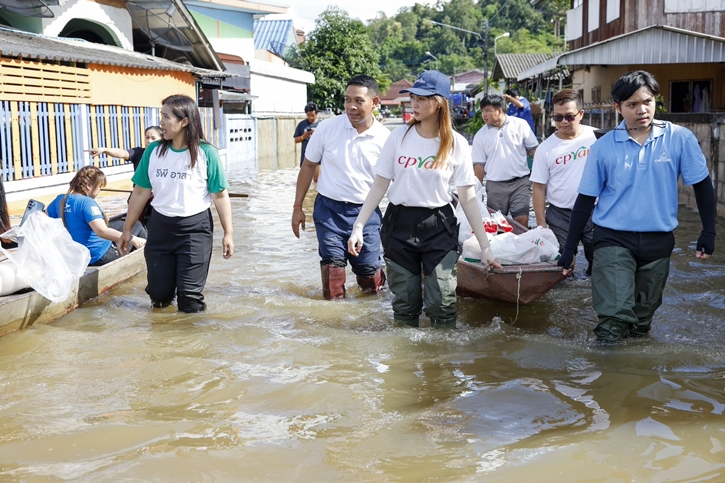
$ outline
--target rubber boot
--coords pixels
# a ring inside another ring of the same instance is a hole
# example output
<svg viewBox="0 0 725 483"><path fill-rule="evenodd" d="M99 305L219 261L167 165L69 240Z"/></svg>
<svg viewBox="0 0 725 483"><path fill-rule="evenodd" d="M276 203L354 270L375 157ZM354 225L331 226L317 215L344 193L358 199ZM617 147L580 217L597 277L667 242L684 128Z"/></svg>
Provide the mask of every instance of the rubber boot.
<svg viewBox="0 0 725 483"><path fill-rule="evenodd" d="M345 298L345 291L346 271L345 267L336 267L329 264L321 265L321 275L323 290L323 297L327 300L336 300Z"/></svg>
<svg viewBox="0 0 725 483"><path fill-rule="evenodd" d="M203 294L195 292L187 292L179 291L177 295L177 304L179 312L190 313L198 313L206 310L206 305Z"/></svg>
<svg viewBox="0 0 725 483"><path fill-rule="evenodd" d="M380 293L384 286L386 281L386 277L385 273L381 267L377 269L373 277L368 278L364 278L357 275L357 282L362 291L366 293L372 293L376 294Z"/></svg>

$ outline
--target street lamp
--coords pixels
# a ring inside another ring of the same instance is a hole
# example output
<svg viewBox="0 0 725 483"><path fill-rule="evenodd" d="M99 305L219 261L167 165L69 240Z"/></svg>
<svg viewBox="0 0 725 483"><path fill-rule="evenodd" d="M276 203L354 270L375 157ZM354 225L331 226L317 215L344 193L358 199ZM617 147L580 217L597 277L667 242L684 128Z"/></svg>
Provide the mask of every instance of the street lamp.
<svg viewBox="0 0 725 483"><path fill-rule="evenodd" d="M509 32L505 32L505 33L499 36L495 37L494 42L494 56L496 59L497 51L497 41L502 38L511 36Z"/></svg>
<svg viewBox="0 0 725 483"><path fill-rule="evenodd" d="M438 58L431 53L430 51L426 51L425 54L426 55L433 58L436 62L436 70L440 70L438 68Z"/></svg>

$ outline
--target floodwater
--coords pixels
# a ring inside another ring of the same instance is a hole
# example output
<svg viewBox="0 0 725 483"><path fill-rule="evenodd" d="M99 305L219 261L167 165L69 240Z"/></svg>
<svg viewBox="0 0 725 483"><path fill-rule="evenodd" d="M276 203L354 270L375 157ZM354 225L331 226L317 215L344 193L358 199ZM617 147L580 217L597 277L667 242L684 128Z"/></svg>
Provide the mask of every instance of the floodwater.
<svg viewBox="0 0 725 483"><path fill-rule="evenodd" d="M143 274L50 325L34 327L0 338L0 481L167 482L661 482L725 482L725 243L718 237L716 256L705 262L694 259L694 243L699 232L699 216L683 207L670 280L650 337L610 348L593 345L591 331L595 323L588 280L580 276L565 282L535 303L519 306L461 297L457 330L414 329L393 326L389 294L363 295L350 283L346 302L327 302L322 299L315 236L311 220L300 241L291 234L290 224L296 169L276 172L231 174L232 191L250 193L249 199L233 199L236 254L226 262L216 250L206 290L209 311L187 316L170 309L150 310ZM309 215L313 199L311 194L304 204Z"/></svg>

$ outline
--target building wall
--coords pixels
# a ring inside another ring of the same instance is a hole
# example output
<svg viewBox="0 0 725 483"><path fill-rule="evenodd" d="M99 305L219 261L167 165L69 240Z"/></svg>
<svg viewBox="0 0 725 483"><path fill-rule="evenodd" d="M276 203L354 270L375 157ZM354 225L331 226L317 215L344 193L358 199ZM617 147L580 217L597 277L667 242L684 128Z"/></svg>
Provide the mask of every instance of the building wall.
<svg viewBox="0 0 725 483"><path fill-rule="evenodd" d="M294 168L298 166L301 153L301 145L294 142L293 134L298 123L306 117L301 115L278 116L271 118L257 118L256 122L258 141L258 169L263 170L270 170Z"/></svg>
<svg viewBox="0 0 725 483"><path fill-rule="evenodd" d="M574 70L572 76L574 89L584 90L584 103L592 103L592 88L599 86L601 90L601 102L608 102L612 99L609 93L614 82L622 75L630 71L643 69L653 74L656 78L660 85L660 93L663 97L666 109L670 111L670 82L686 80L711 80L713 89L711 110L720 110L725 109L725 68L721 64L679 64L608 66L592 65L587 68L581 68Z"/></svg>
<svg viewBox="0 0 725 483"><path fill-rule="evenodd" d="M132 21L130 14L123 6L117 6L107 5L86 0L69 0L59 6L50 7L56 17L42 20L42 32L37 32L50 36L58 36L68 22L74 19L82 19L94 22L109 31L116 41L116 45L128 50L133 50Z"/></svg>
<svg viewBox="0 0 725 483"><path fill-rule="evenodd" d="M194 76L190 73L170 71L155 71L100 65L89 65L89 69L91 87L91 103L98 105L108 104L113 105L138 106L160 106L163 99L169 95L178 94L184 94L196 99L196 82Z"/></svg>
<svg viewBox="0 0 725 483"><path fill-rule="evenodd" d="M214 50L218 53L223 53L241 57L245 62L249 62L254 59L254 42L252 38L243 38L239 39L225 38L208 38Z"/></svg>
<svg viewBox="0 0 725 483"><path fill-rule="evenodd" d="M258 114L289 113L302 113L307 102L307 84L314 83L314 75L308 72L303 71L280 65L269 63L259 60L255 60L250 63L251 76L250 81L250 88L252 95L259 97L252 104L253 113Z"/></svg>
<svg viewBox="0 0 725 483"><path fill-rule="evenodd" d="M619 35L635 31L653 25L665 25L725 38L725 10L720 0L704 0L696 2L689 0L583 0L582 5L567 11L567 38L570 42L570 51Z"/></svg>

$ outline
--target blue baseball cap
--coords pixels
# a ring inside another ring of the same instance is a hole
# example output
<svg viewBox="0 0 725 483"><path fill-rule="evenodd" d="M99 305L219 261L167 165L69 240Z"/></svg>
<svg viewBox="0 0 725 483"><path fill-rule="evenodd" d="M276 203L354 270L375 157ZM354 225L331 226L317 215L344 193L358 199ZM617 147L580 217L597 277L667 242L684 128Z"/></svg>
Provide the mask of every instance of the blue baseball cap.
<svg viewBox="0 0 725 483"><path fill-rule="evenodd" d="M426 96L439 95L447 99L450 96L451 90L450 82L447 76L436 70L430 70L422 73L416 80L412 87L399 91L401 93L410 93L421 96Z"/></svg>

